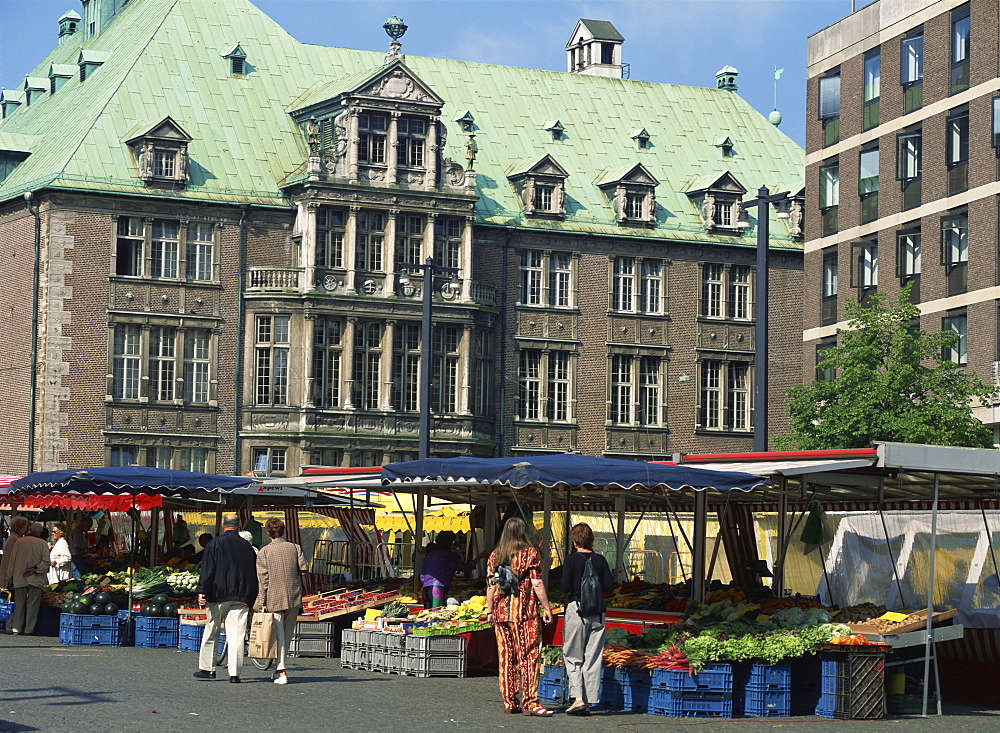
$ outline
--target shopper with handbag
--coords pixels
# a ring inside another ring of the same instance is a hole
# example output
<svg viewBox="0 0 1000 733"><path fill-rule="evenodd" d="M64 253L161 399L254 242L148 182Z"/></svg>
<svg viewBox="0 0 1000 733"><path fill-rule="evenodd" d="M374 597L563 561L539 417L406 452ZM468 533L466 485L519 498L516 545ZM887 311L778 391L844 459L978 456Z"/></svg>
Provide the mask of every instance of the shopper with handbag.
<svg viewBox="0 0 1000 733"><path fill-rule="evenodd" d="M277 671L273 680L275 684L283 685L288 683L286 664L289 646L302 605L302 576L308 569L300 546L285 540L285 523L276 517L267 520L264 526L270 542L259 550L256 561L256 568L259 588L254 610L273 614L277 640Z"/></svg>

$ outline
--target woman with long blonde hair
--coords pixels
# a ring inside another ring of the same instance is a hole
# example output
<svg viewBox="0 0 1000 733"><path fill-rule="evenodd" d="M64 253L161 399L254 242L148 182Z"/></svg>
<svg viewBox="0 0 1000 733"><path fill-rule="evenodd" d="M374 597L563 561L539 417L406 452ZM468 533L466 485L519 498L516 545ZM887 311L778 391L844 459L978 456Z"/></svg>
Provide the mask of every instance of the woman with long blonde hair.
<svg viewBox="0 0 1000 733"><path fill-rule="evenodd" d="M497 547L490 555L487 566L490 583L487 589L487 608L489 620L494 623L498 646L500 691L507 713L521 713L527 716L549 717L554 713L540 705L537 696L537 663L541 648L541 638L539 620L539 605L544 623L552 623L551 608L541 576L540 554L527 537L525 521L515 516L505 523Z"/></svg>

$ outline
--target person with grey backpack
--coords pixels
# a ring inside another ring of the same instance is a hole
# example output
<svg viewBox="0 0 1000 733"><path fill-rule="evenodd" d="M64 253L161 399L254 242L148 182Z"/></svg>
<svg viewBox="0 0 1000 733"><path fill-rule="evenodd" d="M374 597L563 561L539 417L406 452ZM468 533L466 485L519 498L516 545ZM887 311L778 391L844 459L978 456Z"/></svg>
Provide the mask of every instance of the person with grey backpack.
<svg viewBox="0 0 1000 733"><path fill-rule="evenodd" d="M562 652L569 683L569 694L574 700L566 712L570 715L590 716L590 705L598 702L605 632L605 605L603 594L613 589L613 579L606 559L593 551L594 535L589 525L581 523L573 526L570 535L575 550L564 563L561 585L567 604L565 609Z"/></svg>

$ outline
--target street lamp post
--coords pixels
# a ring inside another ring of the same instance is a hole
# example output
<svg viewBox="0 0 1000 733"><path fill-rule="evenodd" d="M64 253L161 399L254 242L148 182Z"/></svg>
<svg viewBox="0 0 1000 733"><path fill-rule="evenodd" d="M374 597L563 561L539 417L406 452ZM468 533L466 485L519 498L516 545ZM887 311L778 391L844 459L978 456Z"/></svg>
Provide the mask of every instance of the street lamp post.
<svg viewBox="0 0 1000 733"><path fill-rule="evenodd" d="M754 360L754 441L753 448L755 452L766 452L768 448L768 316L769 264L769 206L773 203L777 205L777 218L789 219L789 203L787 191L772 195L765 185L758 190L756 199L743 204L738 225L746 230L750 225L747 209L757 207L756 280L754 316L755 320L754 339L755 343Z"/></svg>
<svg viewBox="0 0 1000 733"><path fill-rule="evenodd" d="M458 268L437 265L433 257L428 257L423 264L401 265L400 284L409 284L408 274L421 272L423 276L422 303L420 380L419 389L419 426L418 459L429 458L430 448L430 432L432 357L432 313L434 278L440 274L450 275L449 287L454 288L457 284Z"/></svg>

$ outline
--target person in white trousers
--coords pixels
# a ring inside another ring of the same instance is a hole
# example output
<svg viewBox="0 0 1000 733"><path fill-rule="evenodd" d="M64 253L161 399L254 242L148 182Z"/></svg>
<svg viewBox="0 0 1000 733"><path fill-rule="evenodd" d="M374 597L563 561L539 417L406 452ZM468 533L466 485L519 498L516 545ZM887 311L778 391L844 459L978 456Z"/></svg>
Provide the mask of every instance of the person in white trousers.
<svg viewBox="0 0 1000 733"><path fill-rule="evenodd" d="M569 694L574 700L566 712L570 715L586 716L590 714L590 705L598 702L602 670L602 657L605 633L605 617L603 608L595 615L580 615L581 580L588 560L601 583L603 593L607 593L613 586L613 581L608 563L603 556L593 552L594 534L589 525L582 523L574 526L570 534L574 549L563 566L561 586L567 601L564 617L563 644L562 648L564 663L569 682Z"/></svg>
<svg viewBox="0 0 1000 733"><path fill-rule="evenodd" d="M264 611L272 613L275 621L278 652L274 684L288 684L286 661L290 645L302 604L302 576L308 569L300 546L284 540L285 524L281 519L272 518L267 520L264 527L271 541L258 552L256 564L259 591L254 607L254 611Z"/></svg>

